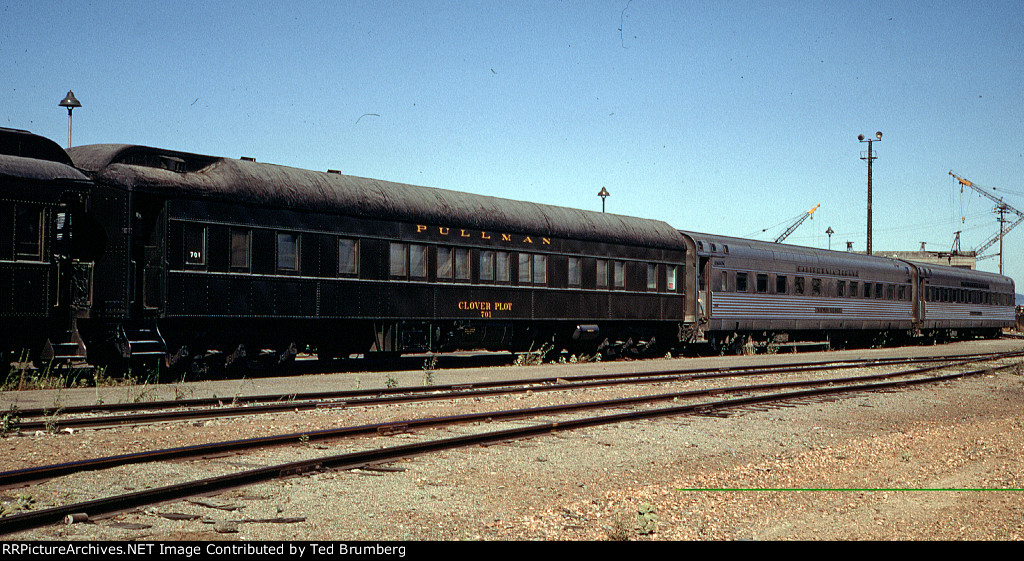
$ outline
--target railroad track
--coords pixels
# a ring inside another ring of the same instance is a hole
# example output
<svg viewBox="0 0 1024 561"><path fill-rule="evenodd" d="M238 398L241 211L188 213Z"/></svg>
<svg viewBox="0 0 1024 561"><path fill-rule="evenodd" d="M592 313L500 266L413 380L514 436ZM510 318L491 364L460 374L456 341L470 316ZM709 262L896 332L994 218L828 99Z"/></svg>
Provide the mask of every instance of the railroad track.
<svg viewBox="0 0 1024 561"><path fill-rule="evenodd" d="M516 428L308 459L137 492L0 518L0 535L58 522L69 516L97 516L153 503L213 492L269 479L321 469L348 469L446 449L526 438L542 434L607 424L675 415L714 414L722 411L840 395L845 393L884 390L949 380L1021 366L1020 353L998 355L873 375L764 383L712 388L553 406L421 419L284 435L127 455L0 473L0 486L20 484L78 472L134 463L200 456L248 448L367 434L391 434L419 428L434 427L485 420L493 421L629 407L662 401L695 400L689 404L557 420ZM1001 365L951 373L935 373L950 368L963 368L970 364L995 360L1006 362Z"/></svg>
<svg viewBox="0 0 1024 561"><path fill-rule="evenodd" d="M638 373L623 373L561 376L536 379L520 382L498 381L468 384L434 385L429 386L242 396L227 399L218 397L138 403L99 404L63 407L22 409L16 411L18 431L53 431L92 427L127 426L148 423L224 417L233 417L322 408L367 406L422 401L458 399L532 391L565 391L570 389L629 384L655 384L679 380L803 373L819 371L967 360L992 356L988 354L975 354L916 358L831 360L807 363L790 363L758 367L741 366L711 369L671 369ZM94 415L114 412L122 413L118 415Z"/></svg>

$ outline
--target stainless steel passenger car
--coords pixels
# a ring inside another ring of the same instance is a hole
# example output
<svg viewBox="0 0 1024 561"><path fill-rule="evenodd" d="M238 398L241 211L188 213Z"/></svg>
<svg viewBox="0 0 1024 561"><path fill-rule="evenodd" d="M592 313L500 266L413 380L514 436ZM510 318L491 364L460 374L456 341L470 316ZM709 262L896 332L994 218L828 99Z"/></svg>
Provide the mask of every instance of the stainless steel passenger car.
<svg viewBox="0 0 1024 561"><path fill-rule="evenodd" d="M911 336L927 331L948 336L955 329L971 335L994 335L998 329L1012 324L1013 280L991 273L917 264L893 259L691 232L682 232L689 250L696 255L689 291L695 294L698 323L704 338L716 344L791 338L846 341L881 335Z"/></svg>
<svg viewBox="0 0 1024 561"><path fill-rule="evenodd" d="M997 274L980 271L930 265L917 265L921 296L920 308L917 319L918 329L946 333L950 336L969 334L992 335L1002 328L1014 325L1014 284L1011 279Z"/></svg>

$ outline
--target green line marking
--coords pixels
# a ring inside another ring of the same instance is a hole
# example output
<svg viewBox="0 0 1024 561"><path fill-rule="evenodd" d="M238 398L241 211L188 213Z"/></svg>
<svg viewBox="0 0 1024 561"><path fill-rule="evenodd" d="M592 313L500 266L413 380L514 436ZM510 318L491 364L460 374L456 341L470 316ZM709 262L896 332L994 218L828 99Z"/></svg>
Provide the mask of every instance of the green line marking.
<svg viewBox="0 0 1024 561"><path fill-rule="evenodd" d="M677 488L676 491L687 492L919 492L923 491L936 492L961 492L984 491L1000 491L1007 492L1024 491L1024 488Z"/></svg>

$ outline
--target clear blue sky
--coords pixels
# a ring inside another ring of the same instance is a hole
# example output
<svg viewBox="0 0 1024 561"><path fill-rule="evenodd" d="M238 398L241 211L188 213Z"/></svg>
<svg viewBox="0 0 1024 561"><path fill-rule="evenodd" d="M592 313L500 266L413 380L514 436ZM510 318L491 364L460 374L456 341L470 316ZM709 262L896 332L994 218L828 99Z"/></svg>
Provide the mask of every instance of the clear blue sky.
<svg viewBox="0 0 1024 561"><path fill-rule="evenodd" d="M866 167L856 135L883 131L874 166L874 250L950 249L955 230L963 230L961 246L971 250L999 231L990 201L970 192L961 196L949 170L983 185L1005 189L1007 203L1024 208L1024 1L989 2L683 1L436 1L215 2L0 1L0 53L5 75L0 87L0 126L24 128L66 144L67 111L57 105L70 88L84 105L74 112L74 144L133 143L317 169L599 211L598 190L609 189L608 212L659 219L681 228L771 240L803 211L822 205L786 242L825 248L832 227L832 248L866 249ZM1024 232L1024 226L1006 236L1006 271L1024 293ZM980 268L995 271L998 259L989 259Z"/></svg>

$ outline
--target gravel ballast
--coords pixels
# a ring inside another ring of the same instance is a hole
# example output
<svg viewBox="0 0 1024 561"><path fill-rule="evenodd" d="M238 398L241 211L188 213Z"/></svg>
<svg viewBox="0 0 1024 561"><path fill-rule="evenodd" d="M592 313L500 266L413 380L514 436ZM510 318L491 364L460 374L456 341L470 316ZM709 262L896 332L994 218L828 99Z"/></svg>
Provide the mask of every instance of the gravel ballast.
<svg viewBox="0 0 1024 561"><path fill-rule="evenodd" d="M158 505L86 523L52 526L11 535L2 539L173 540L796 540L1018 540L1024 537L1024 383L1019 369L934 385L740 410L725 416L671 417L555 433L526 440L438 453L396 461L378 470L325 471L257 484L206 497ZM504 398L313 411L124 428L13 435L3 437L3 470L152 448L466 411L471 409L540 406L558 398L544 391ZM30 488L0 490L4 509L41 508L95 495L165 484L203 473L225 472L318 455L332 455L368 445L382 446L537 422L525 420L460 426L435 432L328 442L306 442L245 455L122 468L74 476ZM430 381L441 384L475 379L559 376L626 369L651 370L855 357L963 353L1022 349L1021 341L997 340L924 347L747 357L728 357L435 371ZM184 384L147 389L156 400L161 392L201 397L382 386L387 383L423 385L424 371L397 373L356 373ZM128 388L4 392L0 397L4 409L113 400ZM617 390L588 390L588 400L609 397Z"/></svg>

